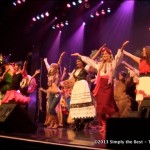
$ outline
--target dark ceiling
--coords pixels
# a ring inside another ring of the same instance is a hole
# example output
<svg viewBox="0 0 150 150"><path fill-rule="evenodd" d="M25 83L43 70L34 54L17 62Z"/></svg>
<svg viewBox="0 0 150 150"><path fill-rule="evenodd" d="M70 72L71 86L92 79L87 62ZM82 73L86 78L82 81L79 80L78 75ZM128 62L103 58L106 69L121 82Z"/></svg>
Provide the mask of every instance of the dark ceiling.
<svg viewBox="0 0 150 150"><path fill-rule="evenodd" d="M16 6L16 7L12 5L13 0L0 0L0 38L1 42L0 47L0 52L4 55L13 54L14 59L18 57L22 59L23 58L32 50L35 45L44 45L46 40L48 40L48 36L46 35L50 34L50 33L46 31L41 34L39 34L40 30L45 28L47 26L52 26L52 24L50 24L51 20L56 16L58 17L58 22L65 20L67 20L71 21L80 16L86 13L90 9L95 6L101 1L99 0L89 0L78 7L80 7L81 12L78 12L78 11L77 7L75 7L71 9L66 9L66 3L70 1L72 2L74 0L26 0L26 2L20 5ZM113 13L117 7L121 4L122 0L105 0L105 2L101 9L104 7L111 7ZM51 14L48 18L34 23L31 18L39 14L46 11L47 11Z"/></svg>
<svg viewBox="0 0 150 150"><path fill-rule="evenodd" d="M66 6L67 2L72 2L68 0L26 0L26 2L16 6L13 6L13 0L0 0L0 40L1 38L0 51L5 55L6 55L12 52L14 56L19 57L17 56L22 57L28 53L32 48L32 47L38 43L42 43L45 39L46 37L42 38L44 37L39 38L37 33L39 29L39 27L42 28L47 24L56 16L58 17L58 22L65 20L72 20L86 12L90 8L94 7L95 5L99 3L99 0L89 0L88 2L84 2L81 6L80 4L80 9L82 9L82 12L78 14L76 8L68 9L66 9ZM32 17L37 15L40 14L46 11L47 11L51 14L48 18L35 23L32 22ZM111 6L112 9L115 9L121 2L122 1L114 0L107 0L107 6ZM104 6L106 5L105 3Z"/></svg>

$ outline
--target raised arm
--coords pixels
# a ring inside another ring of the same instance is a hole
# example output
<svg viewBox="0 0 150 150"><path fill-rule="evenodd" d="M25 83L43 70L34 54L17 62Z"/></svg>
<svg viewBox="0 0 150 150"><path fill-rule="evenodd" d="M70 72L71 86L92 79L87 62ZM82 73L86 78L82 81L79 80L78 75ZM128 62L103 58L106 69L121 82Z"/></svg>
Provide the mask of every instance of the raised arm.
<svg viewBox="0 0 150 150"><path fill-rule="evenodd" d="M75 54L71 54L71 56L77 56L81 58L83 62L84 62L90 66L91 66L96 69L98 70L100 65L95 61L94 60L89 58L90 57L83 56L78 53L73 53Z"/></svg>
<svg viewBox="0 0 150 150"><path fill-rule="evenodd" d="M66 68L64 66L63 72L61 77L61 81L63 81L66 75Z"/></svg>
<svg viewBox="0 0 150 150"><path fill-rule="evenodd" d="M134 61L139 64L140 62L140 58L124 50L123 51L124 55L128 56L130 58Z"/></svg>
<svg viewBox="0 0 150 150"><path fill-rule="evenodd" d="M65 52L62 52L57 63L59 66L61 65L63 57L64 57Z"/></svg>
<svg viewBox="0 0 150 150"><path fill-rule="evenodd" d="M123 50L125 47L129 42L130 41L125 41L122 45L120 49L118 49L117 54L115 56L114 63L114 67L117 67L122 61L124 53L122 52L125 50Z"/></svg>
<svg viewBox="0 0 150 150"><path fill-rule="evenodd" d="M49 71L50 66L48 62L47 58L44 58L44 61L47 71Z"/></svg>
<svg viewBox="0 0 150 150"><path fill-rule="evenodd" d="M95 60L99 55L100 54L102 49L107 45L105 44L103 44L95 54L91 59Z"/></svg>
<svg viewBox="0 0 150 150"><path fill-rule="evenodd" d="M137 75L139 75L139 71L135 68L129 64L125 61L120 62L125 65L127 70L131 70Z"/></svg>

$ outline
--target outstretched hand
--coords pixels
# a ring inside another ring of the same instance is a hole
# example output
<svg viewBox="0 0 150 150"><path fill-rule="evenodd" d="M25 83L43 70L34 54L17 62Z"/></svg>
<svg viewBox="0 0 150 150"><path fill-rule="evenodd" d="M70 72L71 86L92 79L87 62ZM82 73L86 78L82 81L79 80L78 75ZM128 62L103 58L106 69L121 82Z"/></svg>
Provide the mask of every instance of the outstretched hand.
<svg viewBox="0 0 150 150"><path fill-rule="evenodd" d="M73 56L80 56L78 57L82 56L78 53L74 53L70 55Z"/></svg>
<svg viewBox="0 0 150 150"><path fill-rule="evenodd" d="M121 51L123 51L124 47L130 42L128 41L126 41L122 44Z"/></svg>
<svg viewBox="0 0 150 150"><path fill-rule="evenodd" d="M103 49L106 45L106 43L104 43L99 49L99 50Z"/></svg>
<svg viewBox="0 0 150 150"><path fill-rule="evenodd" d="M66 52L64 50L61 54L61 57L63 57Z"/></svg>

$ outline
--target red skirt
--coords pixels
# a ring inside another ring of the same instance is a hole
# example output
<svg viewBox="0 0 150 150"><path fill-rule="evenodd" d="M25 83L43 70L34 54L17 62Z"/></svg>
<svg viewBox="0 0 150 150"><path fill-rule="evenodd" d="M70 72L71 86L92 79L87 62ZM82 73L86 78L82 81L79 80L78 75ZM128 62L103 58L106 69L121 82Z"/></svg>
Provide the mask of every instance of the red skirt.
<svg viewBox="0 0 150 150"><path fill-rule="evenodd" d="M30 101L30 97L27 97L23 95L15 90L9 90L11 91L7 91L1 102L3 104L4 103L8 103L13 101L14 102L21 104L28 104Z"/></svg>
<svg viewBox="0 0 150 150"><path fill-rule="evenodd" d="M112 85L110 84L108 84L108 79L106 78L102 78L101 76L100 83L97 83L101 85L100 86L96 95L95 94L96 106L96 111L98 115L101 114L107 114L111 116L112 115L116 112L120 111L119 110L114 99L113 83Z"/></svg>

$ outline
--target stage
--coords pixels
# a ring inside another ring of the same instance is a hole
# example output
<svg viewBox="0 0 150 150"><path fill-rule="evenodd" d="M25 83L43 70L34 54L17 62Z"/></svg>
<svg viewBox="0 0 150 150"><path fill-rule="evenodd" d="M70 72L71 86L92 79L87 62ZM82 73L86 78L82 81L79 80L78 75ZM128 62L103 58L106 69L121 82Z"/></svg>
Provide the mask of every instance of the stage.
<svg viewBox="0 0 150 150"><path fill-rule="evenodd" d="M20 149L24 148L26 149L30 149L32 150L37 149L39 150L56 148L63 149L96 149L106 149L106 146L107 145L98 143L98 140L102 140L103 139L105 135L101 134L99 134L98 129L86 129L79 131L75 131L69 127L64 128L52 129L48 129L43 126L43 124L38 124L35 133L18 133L10 132L0 131L0 145L5 148Z"/></svg>

